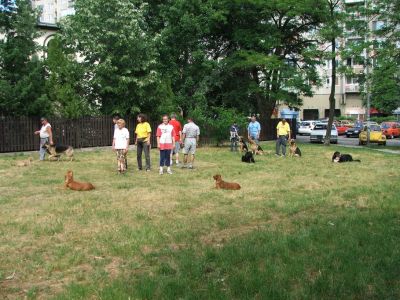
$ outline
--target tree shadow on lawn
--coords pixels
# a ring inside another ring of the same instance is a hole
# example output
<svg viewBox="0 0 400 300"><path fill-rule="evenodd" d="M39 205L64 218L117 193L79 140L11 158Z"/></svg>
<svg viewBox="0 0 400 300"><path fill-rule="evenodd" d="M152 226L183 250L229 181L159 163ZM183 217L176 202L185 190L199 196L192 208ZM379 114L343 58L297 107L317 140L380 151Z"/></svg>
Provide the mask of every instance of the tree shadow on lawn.
<svg viewBox="0 0 400 300"><path fill-rule="evenodd" d="M152 271L139 272L132 270L125 275L100 288L95 284L88 286L73 284L68 286L66 291L56 299L71 299L96 297L103 299L174 299L182 298L193 299L332 299L342 298L355 299L398 299L400 295L400 252L398 247L400 243L399 212L380 209L360 211L356 210L342 211L334 217L306 217L291 221L292 230L288 231L281 225L273 226L237 237L221 247L203 246L199 249L166 249L153 252L146 255Z"/></svg>

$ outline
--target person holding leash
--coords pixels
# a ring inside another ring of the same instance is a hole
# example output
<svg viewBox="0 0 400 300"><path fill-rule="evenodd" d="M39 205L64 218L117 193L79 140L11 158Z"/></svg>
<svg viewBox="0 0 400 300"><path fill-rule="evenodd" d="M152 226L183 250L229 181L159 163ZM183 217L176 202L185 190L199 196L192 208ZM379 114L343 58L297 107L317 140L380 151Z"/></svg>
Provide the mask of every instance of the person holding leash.
<svg viewBox="0 0 400 300"><path fill-rule="evenodd" d="M135 130L136 136L135 144L137 147L137 156L138 170L142 170L142 152L144 151L146 163L146 171L150 171L150 157L151 135L152 131L150 125L147 121L147 117L143 114L139 114L137 117L137 121L138 123Z"/></svg>
<svg viewBox="0 0 400 300"><path fill-rule="evenodd" d="M285 118L282 118L282 119L278 124L276 128L277 130L276 152L276 156L281 156L280 154L280 150L282 147L282 156L286 156L286 149L287 141L291 139L291 132L289 124L286 122Z"/></svg>
<svg viewBox="0 0 400 300"><path fill-rule="evenodd" d="M257 145L259 142L260 135L261 129L260 123L256 120L256 116L254 114L251 118L251 121L248 126L248 139L250 140L254 140L254 141Z"/></svg>
<svg viewBox="0 0 400 300"><path fill-rule="evenodd" d="M48 118L42 117L40 120L42 125L40 130L34 132L35 135L39 135L40 137L40 141L39 158L42 162L45 158L46 149L42 147L44 144L48 142L52 145L53 145L53 139L52 128L50 124L47 119Z"/></svg>
<svg viewBox="0 0 400 300"><path fill-rule="evenodd" d="M230 139L231 143L230 145L230 149L233 153L233 151L237 151L237 149L239 138L239 128L236 122L234 122L232 126L230 128Z"/></svg>

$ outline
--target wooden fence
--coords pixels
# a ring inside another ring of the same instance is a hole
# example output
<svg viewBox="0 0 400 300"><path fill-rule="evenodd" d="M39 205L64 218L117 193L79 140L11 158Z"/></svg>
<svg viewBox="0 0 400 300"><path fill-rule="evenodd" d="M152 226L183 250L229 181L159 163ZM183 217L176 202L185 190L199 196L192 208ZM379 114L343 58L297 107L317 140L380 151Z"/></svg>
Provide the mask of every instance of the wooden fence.
<svg viewBox="0 0 400 300"><path fill-rule="evenodd" d="M112 118L107 116L100 116L96 117L84 117L76 119L48 118L53 130L53 139L56 144L63 144L70 145L76 148L110 146L112 142L113 132L113 128ZM39 149L39 137L33 131L40 130L40 117L0 117L0 153L9 152L31 151ZM276 138L276 127L278 120L270 120L272 121L262 123L261 140L271 140ZM216 144L216 140L212 135L212 128L201 128L201 138L200 140L202 144ZM132 136L136 123L136 119L132 118L124 118L127 127ZM153 129L152 147L156 146L155 132L159 122L151 122L150 124ZM295 120L290 124L292 128L296 128ZM227 137L229 137L229 132L227 127ZM135 140L131 137L131 144Z"/></svg>

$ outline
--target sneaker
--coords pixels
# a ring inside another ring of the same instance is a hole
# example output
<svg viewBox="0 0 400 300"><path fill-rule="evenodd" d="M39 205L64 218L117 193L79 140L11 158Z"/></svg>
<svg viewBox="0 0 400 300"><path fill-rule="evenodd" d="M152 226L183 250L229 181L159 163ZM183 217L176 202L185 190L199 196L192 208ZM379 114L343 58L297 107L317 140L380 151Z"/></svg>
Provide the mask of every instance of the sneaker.
<svg viewBox="0 0 400 300"><path fill-rule="evenodd" d="M159 173L159 175L163 175L164 174L163 170L160 170Z"/></svg>
<svg viewBox="0 0 400 300"><path fill-rule="evenodd" d="M279 154L275 154L275 156L280 157L282 156Z"/></svg>
<svg viewBox="0 0 400 300"><path fill-rule="evenodd" d="M176 166L179 166L177 167L181 166L179 162L178 163L177 161Z"/></svg>
<svg viewBox="0 0 400 300"><path fill-rule="evenodd" d="M150 172L150 169L146 169L146 172Z"/></svg>
<svg viewBox="0 0 400 300"><path fill-rule="evenodd" d="M189 165L188 168L189 169L193 169L194 168L193 165Z"/></svg>
<svg viewBox="0 0 400 300"><path fill-rule="evenodd" d="M185 164L184 164L180 167L182 168L186 168L189 167Z"/></svg>
<svg viewBox="0 0 400 300"><path fill-rule="evenodd" d="M172 173L173 175L173 173L171 169L169 169L168 168L167 173L171 175Z"/></svg>

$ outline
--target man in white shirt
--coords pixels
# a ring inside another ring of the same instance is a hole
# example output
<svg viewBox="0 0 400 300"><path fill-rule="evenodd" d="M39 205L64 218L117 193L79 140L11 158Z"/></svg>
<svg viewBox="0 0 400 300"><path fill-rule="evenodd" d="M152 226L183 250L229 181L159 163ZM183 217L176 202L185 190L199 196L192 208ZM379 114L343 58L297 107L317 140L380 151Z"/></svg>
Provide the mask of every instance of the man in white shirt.
<svg viewBox="0 0 400 300"><path fill-rule="evenodd" d="M40 130L34 132L34 134L39 135L40 137L40 143L39 158L42 162L45 158L46 149L42 146L47 142L49 142L52 146L53 144L53 140L52 129L50 124L47 119L48 118L42 117L40 120L42 125Z"/></svg>

